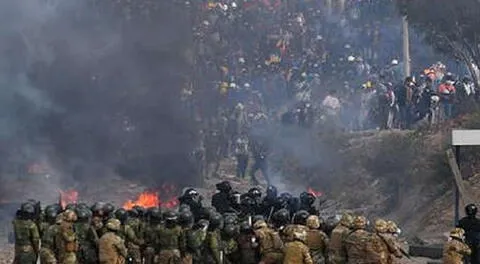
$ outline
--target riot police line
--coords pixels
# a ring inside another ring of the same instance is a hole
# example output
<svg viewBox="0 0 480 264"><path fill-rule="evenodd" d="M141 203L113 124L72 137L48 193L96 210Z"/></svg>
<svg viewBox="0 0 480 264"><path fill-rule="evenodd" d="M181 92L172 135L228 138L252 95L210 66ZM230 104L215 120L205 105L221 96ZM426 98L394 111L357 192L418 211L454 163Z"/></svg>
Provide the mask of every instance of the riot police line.
<svg viewBox="0 0 480 264"><path fill-rule="evenodd" d="M89 207L85 203L69 204L63 208L58 204L51 204L42 209L39 202L29 200L21 205L13 222L15 245L15 264L51 263L74 264L106 263L110 264L127 263L149 264L194 263L208 264L237 263L252 264L256 263L313 264L395 263L398 259L408 255L399 245L400 230L394 222L377 218L371 228L365 216L345 213L339 217L333 217L326 220L322 219L314 205L316 197L306 192L297 197L284 193L278 195L275 186L268 186L264 197L256 186L243 194L234 191L227 180L216 185L218 191L212 198L212 207L204 207L200 193L192 188L187 188L179 199L181 205L175 210L164 210L158 207L146 208L136 206L129 210L114 207L111 203L98 202ZM464 255L470 255L472 245L467 235L467 245L464 241L464 230L459 226L451 232L444 251L444 263L461 263ZM467 205L467 217L460 222L463 228L469 228L478 223L475 205Z"/></svg>

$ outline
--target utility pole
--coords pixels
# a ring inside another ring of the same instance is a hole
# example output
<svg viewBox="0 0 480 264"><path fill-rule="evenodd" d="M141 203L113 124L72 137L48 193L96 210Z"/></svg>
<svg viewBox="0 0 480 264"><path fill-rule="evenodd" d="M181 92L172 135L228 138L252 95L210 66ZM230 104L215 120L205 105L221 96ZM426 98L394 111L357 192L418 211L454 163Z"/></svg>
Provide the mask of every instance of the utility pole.
<svg viewBox="0 0 480 264"><path fill-rule="evenodd" d="M345 10L345 4L346 6L345 1L346 0L336 0L338 1L338 5L340 14L343 14Z"/></svg>
<svg viewBox="0 0 480 264"><path fill-rule="evenodd" d="M408 76L411 76L411 63L409 45L409 33L408 16L407 11L406 2L404 2L402 18L402 29L403 49L404 76L405 74L404 78Z"/></svg>
<svg viewBox="0 0 480 264"><path fill-rule="evenodd" d="M332 0L325 0L325 7L327 11L326 11L329 16L332 12Z"/></svg>

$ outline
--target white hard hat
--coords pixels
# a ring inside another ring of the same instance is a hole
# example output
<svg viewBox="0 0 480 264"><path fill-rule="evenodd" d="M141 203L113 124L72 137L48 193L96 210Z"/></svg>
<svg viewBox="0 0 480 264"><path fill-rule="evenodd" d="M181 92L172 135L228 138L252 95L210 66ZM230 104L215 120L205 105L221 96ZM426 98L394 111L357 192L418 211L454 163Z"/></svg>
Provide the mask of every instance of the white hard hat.
<svg viewBox="0 0 480 264"><path fill-rule="evenodd" d="M306 72L302 72L301 76L303 77L307 77L307 73Z"/></svg>
<svg viewBox="0 0 480 264"><path fill-rule="evenodd" d="M235 83L231 83L228 85L232 88L235 88L236 86L236 84Z"/></svg>
<svg viewBox="0 0 480 264"><path fill-rule="evenodd" d="M237 8L237 4L234 2L232 2L231 5L232 8Z"/></svg>
<svg viewBox="0 0 480 264"><path fill-rule="evenodd" d="M353 56L348 56L347 60L350 62L351 62L355 61L355 57Z"/></svg>
<svg viewBox="0 0 480 264"><path fill-rule="evenodd" d="M246 88L250 88L250 84L249 83L245 83L244 86Z"/></svg>
<svg viewBox="0 0 480 264"><path fill-rule="evenodd" d="M316 38L316 40L321 40L324 38L320 35L317 35Z"/></svg>
<svg viewBox="0 0 480 264"><path fill-rule="evenodd" d="M241 62L241 64L245 63L245 59L242 57L241 56L238 60L240 64Z"/></svg>
<svg viewBox="0 0 480 264"><path fill-rule="evenodd" d="M398 60L394 59L391 61L392 66L393 65L398 65L399 64Z"/></svg>

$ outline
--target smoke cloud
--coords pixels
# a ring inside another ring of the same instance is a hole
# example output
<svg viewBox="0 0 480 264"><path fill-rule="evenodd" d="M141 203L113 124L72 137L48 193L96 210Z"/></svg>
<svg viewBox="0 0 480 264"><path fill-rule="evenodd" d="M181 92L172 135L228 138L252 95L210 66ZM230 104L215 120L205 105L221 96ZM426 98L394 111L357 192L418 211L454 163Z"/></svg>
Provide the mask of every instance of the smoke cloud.
<svg viewBox="0 0 480 264"><path fill-rule="evenodd" d="M0 108L0 169L3 179L20 176L24 172L10 169L12 162L23 168L29 162L39 162L46 159L62 175L61 179L93 180L108 168L125 177L135 178L150 184L161 184L167 180L182 184L190 181L194 175L189 156L197 141L196 125L182 107L179 96L190 67L185 54L190 45L191 27L187 10L166 1L144 5L148 1L99 1L95 0L78 1L35 0L29 1L4 0L0 4Z"/></svg>

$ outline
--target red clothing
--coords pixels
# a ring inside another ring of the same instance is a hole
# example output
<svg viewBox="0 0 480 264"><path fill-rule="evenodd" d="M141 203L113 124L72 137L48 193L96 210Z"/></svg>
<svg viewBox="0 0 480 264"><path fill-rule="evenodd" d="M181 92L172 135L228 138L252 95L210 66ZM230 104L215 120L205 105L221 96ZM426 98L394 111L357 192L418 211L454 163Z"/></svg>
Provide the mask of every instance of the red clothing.
<svg viewBox="0 0 480 264"><path fill-rule="evenodd" d="M438 90L440 94L452 94L456 92L456 90L455 86L450 84L444 83L443 83L439 85Z"/></svg>

